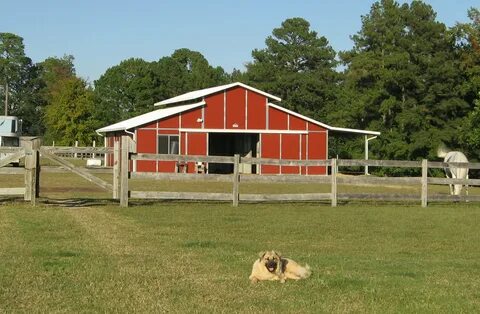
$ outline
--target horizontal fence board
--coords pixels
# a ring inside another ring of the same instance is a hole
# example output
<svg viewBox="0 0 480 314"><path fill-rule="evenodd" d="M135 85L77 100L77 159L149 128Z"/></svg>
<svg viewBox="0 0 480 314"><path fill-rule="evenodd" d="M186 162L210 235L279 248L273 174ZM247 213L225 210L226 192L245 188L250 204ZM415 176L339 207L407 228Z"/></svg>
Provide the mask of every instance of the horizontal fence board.
<svg viewBox="0 0 480 314"><path fill-rule="evenodd" d="M82 154L98 154L113 153L113 148L111 147L81 147L59 146L42 146L41 148L48 151L48 152L56 154L71 154L75 153Z"/></svg>
<svg viewBox="0 0 480 314"><path fill-rule="evenodd" d="M331 184L331 177L324 175L267 175L245 174L240 174L240 182L259 183L313 183L326 184L324 183Z"/></svg>
<svg viewBox="0 0 480 314"><path fill-rule="evenodd" d="M431 168L449 168L447 167L466 168L464 167L471 169L480 169L480 163L469 163L451 162L447 163L443 162L435 162L429 161L428 163L428 167Z"/></svg>
<svg viewBox="0 0 480 314"><path fill-rule="evenodd" d="M470 196L463 195L459 195L439 194L432 194L434 195L429 195L428 199L429 203L431 201L446 201L457 202L476 201L480 201L480 195L468 195Z"/></svg>
<svg viewBox="0 0 480 314"><path fill-rule="evenodd" d="M463 179L443 178L428 178L428 183L435 184L458 184L469 185L473 186L480 185L480 179Z"/></svg>
<svg viewBox="0 0 480 314"><path fill-rule="evenodd" d="M140 153L136 154L132 154L131 157L132 160L149 160L166 161L189 162L200 162L223 163L227 163L234 164L234 157L226 156L200 156L188 155L190 156L182 155L156 154L147 154Z"/></svg>
<svg viewBox="0 0 480 314"><path fill-rule="evenodd" d="M25 188L23 187L19 188L0 188L0 195L4 196L7 195L24 195L25 193Z"/></svg>
<svg viewBox="0 0 480 314"><path fill-rule="evenodd" d="M261 158L245 157L241 157L240 163L253 164L272 165L295 166L329 166L331 162L330 160L297 160L277 159Z"/></svg>
<svg viewBox="0 0 480 314"><path fill-rule="evenodd" d="M239 201L310 201L327 200L331 200L332 194L330 193L309 193L305 194L239 194Z"/></svg>
<svg viewBox="0 0 480 314"><path fill-rule="evenodd" d="M416 200L420 202L420 194L403 194L397 193L399 194L393 193L361 193L363 194L355 193L338 193L336 197L340 200L362 200L366 199L366 200L370 199L379 200L394 200L398 201L405 200Z"/></svg>
<svg viewBox="0 0 480 314"><path fill-rule="evenodd" d="M0 147L0 153L13 153L21 151L25 150L24 149L23 147Z"/></svg>
<svg viewBox="0 0 480 314"><path fill-rule="evenodd" d="M371 185L380 185L389 184L394 185L417 184L421 184L421 177L386 177L364 176L350 176L346 177L342 176L337 176L337 183L346 185L350 184L354 185L358 184Z"/></svg>
<svg viewBox="0 0 480 314"><path fill-rule="evenodd" d="M130 198L149 199L166 199L189 200L204 200L227 201L232 201L232 193L211 193L189 192L168 192L146 191L130 191Z"/></svg>
<svg viewBox="0 0 480 314"><path fill-rule="evenodd" d="M339 167L344 166L358 166L381 167L400 167L417 168L421 168L421 161L408 161L386 160L356 160L338 159L337 164Z"/></svg>
<svg viewBox="0 0 480 314"><path fill-rule="evenodd" d="M225 182L232 182L232 175L224 174L201 174L179 173L157 173L143 172L145 173L139 172L131 172L131 179L149 179L160 180L197 181Z"/></svg>
<svg viewBox="0 0 480 314"><path fill-rule="evenodd" d="M4 167L0 168L0 174L17 175L24 175L25 171L26 170L22 167Z"/></svg>

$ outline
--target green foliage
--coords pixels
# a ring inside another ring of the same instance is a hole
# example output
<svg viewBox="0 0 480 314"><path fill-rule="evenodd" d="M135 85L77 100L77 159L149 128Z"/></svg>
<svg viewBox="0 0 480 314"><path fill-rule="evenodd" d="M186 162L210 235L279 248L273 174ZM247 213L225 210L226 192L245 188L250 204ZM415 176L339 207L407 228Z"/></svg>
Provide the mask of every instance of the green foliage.
<svg viewBox="0 0 480 314"><path fill-rule="evenodd" d="M176 50L172 55L171 58L178 66L179 71L171 72L167 74L170 76L179 76L184 78L185 85L182 87L186 91L191 91L219 85L226 83L226 75L224 71L221 67L212 67L201 53L184 48Z"/></svg>
<svg viewBox="0 0 480 314"><path fill-rule="evenodd" d="M94 101L93 92L82 79L74 77L62 81L59 86L55 96L50 104L46 107L45 118L45 123L47 127L47 132L44 138L46 142L54 141L60 145L73 145L77 139L81 145L90 145L97 136L95 132L96 123L95 118L92 114L94 111Z"/></svg>
<svg viewBox="0 0 480 314"><path fill-rule="evenodd" d="M472 7L468 12L470 23L460 23L449 29L436 19L436 14L431 6L421 1L401 2L393 0L380 0L373 4L368 14L361 17L362 27L352 38L355 47L339 54L343 72L339 72L336 54L326 39L310 28L309 22L299 17L287 19L266 38L266 48L252 50L252 62L248 63L244 72L234 69L232 73L225 73L221 67L212 67L201 53L184 48L151 63L134 57L110 68L94 83L95 90L76 76L73 56L51 57L35 65L25 54L23 39L12 33L0 33L0 107L5 106L5 91L8 84L8 112L24 119L25 134L41 135L45 132L48 140L54 139L59 143L71 143L75 140L88 142L95 136L94 129L129 118L154 109L153 103L186 92L236 81L241 81L281 97L283 106L323 122L337 126L381 131L382 135L370 143L371 158L394 159L436 158L435 153L439 144L444 143L450 148L463 150L472 159L480 159L479 112L478 97L480 90L480 10ZM339 155L344 158L361 158L363 154L363 137L331 134L329 146L331 156Z"/></svg>
<svg viewBox="0 0 480 314"><path fill-rule="evenodd" d="M169 98L188 91L209 87L225 83L228 78L221 67L213 68L200 53L186 49L176 50L170 57L161 58L158 62L148 62L141 59L132 58L121 62L120 64L109 69L95 83L95 99L96 105L95 114L99 122L99 127L116 122L153 110L153 104L163 99Z"/></svg>
<svg viewBox="0 0 480 314"><path fill-rule="evenodd" d="M267 38L265 42L267 47L260 50L256 49L252 51L253 61L247 65L247 79L250 84L267 91L282 98L282 105L293 110L324 121L329 108L333 105L335 100L336 84L338 80L338 76L334 69L336 65L335 52L328 43L326 37L319 37L317 33L310 29L310 24L302 18L292 18L284 21L280 27L273 30L272 35Z"/></svg>
<svg viewBox="0 0 480 314"><path fill-rule="evenodd" d="M23 119L24 130L28 134L32 134L37 131L37 127L42 124L40 123L41 115L38 114L37 109L41 104L41 99L38 98L38 91L40 87L40 83L38 80L38 68L32 62L30 58L26 57L24 50L23 38L11 33L0 33L0 104L2 115L5 111L4 107L8 107L6 111L8 115L16 115ZM4 94L8 91L8 95Z"/></svg>
<svg viewBox="0 0 480 314"><path fill-rule="evenodd" d="M354 49L340 54L346 67L344 87L348 96L344 99L350 106L350 116L345 119L350 126L381 131L382 135L373 143L372 151L377 157L387 159L404 159L435 158L435 151L441 141L451 144L459 141L461 120L468 114L470 107L465 98L465 92L461 87L463 75L455 50L454 39L443 24L435 20L436 14L430 6L420 1L401 4L392 0L382 0L373 5L369 14L362 17L362 30L352 37L355 44ZM344 106L339 106L340 110L344 110Z"/></svg>
<svg viewBox="0 0 480 314"><path fill-rule="evenodd" d="M73 62L75 58L71 55L66 55L61 58L54 57L50 57L39 63L38 66L40 69L40 79L42 80L43 86L42 91L41 89L42 96L47 102L51 101L51 100L62 84L62 81L75 77L75 70Z"/></svg>
<svg viewBox="0 0 480 314"><path fill-rule="evenodd" d="M462 140L467 144L470 151L476 153L474 157L480 157L480 93L479 95L479 99L476 100L474 109L471 111L465 120L465 122L463 125Z"/></svg>
<svg viewBox="0 0 480 314"><path fill-rule="evenodd" d="M31 60L25 56L23 38L11 33L0 33L0 83L5 87L6 83L10 85L21 80L23 74L31 63Z"/></svg>
<svg viewBox="0 0 480 314"><path fill-rule="evenodd" d="M103 125L120 121L152 110L156 100L154 74L150 63L140 59L131 58L120 63L120 64L109 69L95 83L95 95L97 105L95 111L96 116L100 118Z"/></svg>

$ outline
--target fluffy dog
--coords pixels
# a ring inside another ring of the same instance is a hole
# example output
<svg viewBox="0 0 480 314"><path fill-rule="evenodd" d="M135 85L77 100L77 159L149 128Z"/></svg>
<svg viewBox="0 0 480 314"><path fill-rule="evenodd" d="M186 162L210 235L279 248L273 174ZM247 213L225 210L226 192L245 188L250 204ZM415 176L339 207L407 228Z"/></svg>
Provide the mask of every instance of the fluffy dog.
<svg viewBox="0 0 480 314"><path fill-rule="evenodd" d="M288 258L282 257L280 253L273 251L267 251L259 253L260 258L255 261L253 265L252 272L249 278L252 283L255 283L266 280L273 281L277 280L283 283L288 279L292 279L296 280L308 278L311 274L310 268L307 264L303 267L294 261Z"/></svg>

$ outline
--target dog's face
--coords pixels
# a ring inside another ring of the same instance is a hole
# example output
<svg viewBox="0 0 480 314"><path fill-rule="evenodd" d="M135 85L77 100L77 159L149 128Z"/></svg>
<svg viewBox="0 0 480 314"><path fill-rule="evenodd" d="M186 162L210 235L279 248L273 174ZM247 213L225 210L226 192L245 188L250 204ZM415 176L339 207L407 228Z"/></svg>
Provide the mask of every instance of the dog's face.
<svg viewBox="0 0 480 314"><path fill-rule="evenodd" d="M281 254L274 251L267 251L265 252L261 252L260 255L260 262L266 267L269 272L274 273L280 265L281 261Z"/></svg>

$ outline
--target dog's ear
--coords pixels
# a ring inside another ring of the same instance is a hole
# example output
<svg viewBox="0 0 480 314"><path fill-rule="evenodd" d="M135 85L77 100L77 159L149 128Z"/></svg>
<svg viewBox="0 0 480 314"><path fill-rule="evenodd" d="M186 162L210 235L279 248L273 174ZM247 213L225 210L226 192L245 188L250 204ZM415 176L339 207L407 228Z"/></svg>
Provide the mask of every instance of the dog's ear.
<svg viewBox="0 0 480 314"><path fill-rule="evenodd" d="M277 251L273 251L274 255L275 253L280 259L282 256L282 254L281 253Z"/></svg>
<svg viewBox="0 0 480 314"><path fill-rule="evenodd" d="M267 252L265 251L261 251L263 252L259 252L258 255L261 260L265 255Z"/></svg>

